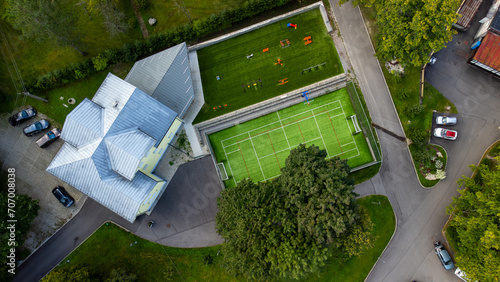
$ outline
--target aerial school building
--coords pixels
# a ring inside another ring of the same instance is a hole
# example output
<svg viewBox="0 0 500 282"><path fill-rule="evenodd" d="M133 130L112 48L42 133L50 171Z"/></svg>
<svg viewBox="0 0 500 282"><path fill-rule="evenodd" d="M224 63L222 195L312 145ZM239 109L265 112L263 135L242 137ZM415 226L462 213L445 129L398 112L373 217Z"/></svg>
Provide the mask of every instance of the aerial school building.
<svg viewBox="0 0 500 282"><path fill-rule="evenodd" d="M170 143L182 125L182 118L193 101L194 95L186 43L183 43L136 62L124 81L110 72L92 99L85 99L67 116L60 136L65 142L46 170L80 191L129 221L134 222L136 217L142 214L150 214L166 188L168 180L161 178L154 174L155 168L167 150Z"/></svg>

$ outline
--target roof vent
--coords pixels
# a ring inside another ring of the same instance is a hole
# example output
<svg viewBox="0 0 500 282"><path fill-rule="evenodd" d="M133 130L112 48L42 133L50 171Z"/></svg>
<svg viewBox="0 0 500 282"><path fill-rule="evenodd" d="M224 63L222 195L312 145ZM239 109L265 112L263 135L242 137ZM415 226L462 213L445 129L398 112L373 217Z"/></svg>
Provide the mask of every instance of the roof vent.
<svg viewBox="0 0 500 282"><path fill-rule="evenodd" d="M113 103L113 107L116 108L117 108L118 104L118 101L116 101Z"/></svg>

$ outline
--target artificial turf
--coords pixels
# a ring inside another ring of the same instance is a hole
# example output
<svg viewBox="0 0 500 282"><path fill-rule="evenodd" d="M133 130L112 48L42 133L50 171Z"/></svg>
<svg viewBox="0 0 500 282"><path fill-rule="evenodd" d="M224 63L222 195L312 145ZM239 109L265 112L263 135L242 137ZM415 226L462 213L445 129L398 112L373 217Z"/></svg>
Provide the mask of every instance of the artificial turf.
<svg viewBox="0 0 500 282"><path fill-rule="evenodd" d="M280 21L201 49L197 51L205 102L194 123L200 122L256 103L294 90L331 77L343 72L340 60L331 38L327 31L319 9L314 9ZM324 63L326 64L303 73L303 70ZM306 45L304 38L310 36L312 43ZM288 23L296 24L298 28L286 27ZM286 79L284 85L279 84L281 79ZM280 40L288 47L282 48ZM282 64L276 64L280 58ZM267 47L269 51L263 52ZM290 43L289 47L286 40Z"/></svg>
<svg viewBox="0 0 500 282"><path fill-rule="evenodd" d="M347 90L344 88L316 98L309 104L298 104L264 116L240 124L209 135L211 144L218 163L222 162L229 178L225 183L227 187L233 187L244 178L250 178L255 182L272 179L278 176L291 150L302 143L308 145L315 145L322 149L326 149L329 158L337 156L348 160L348 164L352 168L365 164L373 160L372 156L363 133L353 134L355 130L353 122L349 117L354 114Z"/></svg>

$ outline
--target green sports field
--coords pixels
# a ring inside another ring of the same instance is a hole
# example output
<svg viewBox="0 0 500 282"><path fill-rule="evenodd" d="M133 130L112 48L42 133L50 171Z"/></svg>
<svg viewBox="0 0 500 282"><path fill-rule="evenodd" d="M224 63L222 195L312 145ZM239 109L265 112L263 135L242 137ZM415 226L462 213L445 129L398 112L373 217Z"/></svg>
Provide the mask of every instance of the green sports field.
<svg viewBox="0 0 500 282"><path fill-rule="evenodd" d="M197 51L204 95L205 104L194 121L196 123L230 112L331 77L342 73L343 69L332 39L328 34L319 9L314 9L244 34L201 49ZM306 45L304 38L311 36L312 43ZM298 28L286 27L288 23L296 24ZM303 70L318 65L322 65L317 67L303 73ZM281 79L286 79L284 84L280 85ZM280 41L287 47L282 48ZM280 58L282 64L276 64ZM269 51L263 52L267 47ZM246 57L253 54L251 58ZM286 40L290 43L289 47Z"/></svg>
<svg viewBox="0 0 500 282"><path fill-rule="evenodd" d="M309 105L301 103L209 135L210 140L217 162L223 164L229 179L225 181L226 186L233 187L244 178L250 178L255 182L272 179L280 175L280 168L283 167L291 149L302 143L309 145L314 145L327 150L328 158L339 156L343 159L348 159L348 164L352 168L371 162L373 159L365 138L362 132L355 134L355 127L350 117L354 112L346 89L344 88L316 98Z"/></svg>

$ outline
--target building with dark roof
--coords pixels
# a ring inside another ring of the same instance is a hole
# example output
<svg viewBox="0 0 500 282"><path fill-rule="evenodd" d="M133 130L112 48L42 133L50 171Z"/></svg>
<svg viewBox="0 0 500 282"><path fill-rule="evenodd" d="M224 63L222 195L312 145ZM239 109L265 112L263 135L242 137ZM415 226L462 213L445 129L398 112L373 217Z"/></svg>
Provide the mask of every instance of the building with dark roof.
<svg viewBox="0 0 500 282"><path fill-rule="evenodd" d="M483 24L478 31L476 36L477 42L472 46L479 46L472 51L468 62L473 65L500 77L500 4L500 0L496 0L492 5L486 17L481 20Z"/></svg>
<svg viewBox="0 0 500 282"><path fill-rule="evenodd" d="M66 141L48 167L47 171L80 191L132 223L138 215L150 213L166 188L167 180L154 175L154 170L183 123L179 117L183 114L193 101L191 76L185 42L137 62L127 77L129 81L125 81L110 73L106 78L92 99L85 99L72 111L67 115L60 138ZM144 90L131 82L140 85Z"/></svg>
<svg viewBox="0 0 500 282"><path fill-rule="evenodd" d="M471 23L479 8L483 1L484 0L467 0L463 1L458 11L458 14L461 15L457 22L453 24L454 25L452 26L461 31L465 31L465 30L469 29Z"/></svg>

